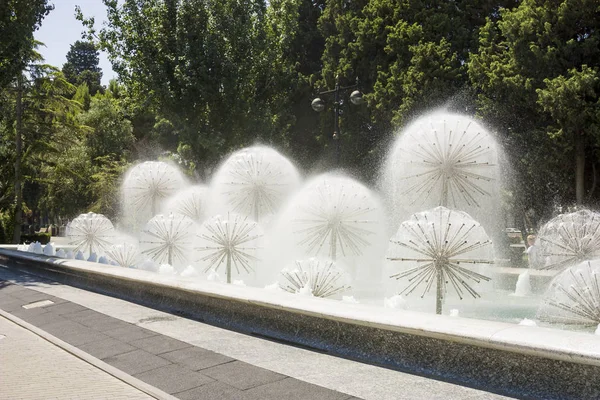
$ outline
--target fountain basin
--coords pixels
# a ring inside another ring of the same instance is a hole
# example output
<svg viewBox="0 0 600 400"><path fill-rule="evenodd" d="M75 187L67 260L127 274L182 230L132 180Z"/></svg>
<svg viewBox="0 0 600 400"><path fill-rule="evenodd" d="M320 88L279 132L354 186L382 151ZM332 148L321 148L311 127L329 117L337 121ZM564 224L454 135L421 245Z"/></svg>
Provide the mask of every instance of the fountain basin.
<svg viewBox="0 0 600 400"><path fill-rule="evenodd" d="M0 249L0 265L43 276L66 284L109 295L245 333L316 349L337 355L508 395L521 397L575 399L600 398L600 336L538 327L521 326L499 322L443 316L314 298L200 280L196 281L158 275L150 272L26 253L8 249Z"/></svg>

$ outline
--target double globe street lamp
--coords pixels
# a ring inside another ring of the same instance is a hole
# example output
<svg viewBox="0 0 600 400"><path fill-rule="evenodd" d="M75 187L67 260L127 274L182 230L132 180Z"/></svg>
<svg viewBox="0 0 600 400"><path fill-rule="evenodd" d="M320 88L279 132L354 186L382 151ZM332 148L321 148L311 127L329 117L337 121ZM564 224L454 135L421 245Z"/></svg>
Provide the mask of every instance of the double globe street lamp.
<svg viewBox="0 0 600 400"><path fill-rule="evenodd" d="M348 86L339 86L339 75L337 75L336 80L335 89L321 92L319 92L319 96L327 95L333 94L334 100L333 104L334 118L334 129L332 137L336 148L336 162L338 166L340 165L341 153L339 122L339 118L343 111L341 110L344 100L340 98L340 94L351 89L356 89L350 95L350 102L355 105L360 105L364 103L363 95L357 88L359 84L358 77L355 84ZM319 97L317 97L312 101L311 106L315 112L322 112L326 107L326 103Z"/></svg>

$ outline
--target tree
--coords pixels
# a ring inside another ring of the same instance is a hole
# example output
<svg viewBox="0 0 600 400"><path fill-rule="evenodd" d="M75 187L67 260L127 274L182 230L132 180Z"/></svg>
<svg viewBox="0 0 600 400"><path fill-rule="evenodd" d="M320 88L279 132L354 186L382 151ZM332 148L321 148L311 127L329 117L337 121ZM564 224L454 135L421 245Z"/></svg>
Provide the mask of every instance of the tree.
<svg viewBox="0 0 600 400"><path fill-rule="evenodd" d="M91 98L88 109L75 115L76 125L67 126L57 131L53 137L55 151L47 153L40 169L39 180L42 184L39 202L43 208L49 210L55 215L71 218L81 213L90 211L104 214L109 218L118 216L119 181L129 164L128 160L134 141L131 124L125 117L121 99L117 98L119 92L118 83L112 82L105 94L98 94ZM84 83L79 87L78 91L88 86Z"/></svg>
<svg viewBox="0 0 600 400"><path fill-rule="evenodd" d="M30 61L25 70L20 73L12 87L5 89L4 94L8 101L2 103L4 121L3 125L4 129L3 136L15 143L13 155L14 175L14 216L13 243L19 243L21 234L22 212L24 200L24 190L28 184L35 185L40 166L44 161L44 154L53 150L52 136L60 127L72 125L74 112L79 109L79 104L69 99L74 94L75 88L65 80L63 75L53 67L41 63L42 59L38 53L31 51L28 57ZM31 191L37 199L38 190Z"/></svg>
<svg viewBox="0 0 600 400"><path fill-rule="evenodd" d="M79 40L70 46L70 49L66 56L67 61L63 66L62 71L68 81L75 86L79 86L85 83L88 87L90 94L95 95L98 91L102 91L101 81L102 73L99 64L99 53L94 43L89 41L81 41Z"/></svg>
<svg viewBox="0 0 600 400"><path fill-rule="evenodd" d="M91 105L88 111L79 115L79 122L83 125L89 128L85 135L85 146L88 157L94 164L98 164L102 160L105 162L126 159L133 145L134 139L130 122L124 118L123 112L117 100L107 95L97 95L91 100Z"/></svg>
<svg viewBox="0 0 600 400"><path fill-rule="evenodd" d="M81 104L84 111L88 111L91 105L92 98L87 84L84 83L78 86L74 96L73 95L73 100L74 100Z"/></svg>
<svg viewBox="0 0 600 400"><path fill-rule="evenodd" d="M34 42L33 33L39 28L44 17L54 8L53 5L48 4L48 0L10 0L0 2L0 53L0 89L5 88L8 84L12 83L25 67L29 61L28 59L30 52L34 47Z"/></svg>
<svg viewBox="0 0 600 400"><path fill-rule="evenodd" d="M380 158L386 150L388 141L397 127L403 126L422 113L441 106L464 109L468 102L456 94L469 93L469 86L466 69L470 54L477 48L478 32L488 17L493 19L497 18L498 7L502 5L511 7L517 2L513 0L495 1L451 1L445 2L421 0L402 1L396 0L352 1L337 0L327 2L327 6L319 22L320 29L326 41L323 57L323 80L326 87L332 87L336 75L340 76L341 84L348 84L358 77L362 83L362 89L369 106L369 112L349 111L345 140L351 142L360 155L352 160L351 164L364 164Z"/></svg>
<svg viewBox="0 0 600 400"><path fill-rule="evenodd" d="M586 150L590 145L597 145L600 140L600 77L598 67L591 68L584 64L579 71L575 68L568 71L568 76L561 75L552 79L544 79L545 88L540 88L536 90L538 97L538 103L544 111L549 113L555 123L550 128L548 133L553 136L559 136L564 135L570 137L574 145L576 172L576 197L578 205L583 203L585 194L584 190L585 184L584 178ZM594 188L589 191L593 193Z"/></svg>
<svg viewBox="0 0 600 400"><path fill-rule="evenodd" d="M590 145L598 140L598 115L596 111L598 100L597 70L600 65L600 11L595 0L525 0L512 10L501 10L499 21L489 21L481 31L479 52L472 56L468 67L471 81L479 93L480 114L503 132L507 132L504 141L517 166L519 186L530 189L534 187L540 191L528 196L532 192L519 194L521 207L534 206L538 209L548 209L548 197L563 191L567 200L584 204L584 176L586 165L585 159L592 149ZM549 185L539 185L541 168ZM575 185L566 186L562 183L575 175Z"/></svg>
<svg viewBox="0 0 600 400"><path fill-rule="evenodd" d="M270 68L265 71L271 76L271 89L265 93L263 98L272 114L272 137L267 137L268 141L294 153L294 158L304 166L314 168L322 154L324 144L320 134L319 116L311 109L310 104L315 94L313 84L319 75L321 68L321 57L324 46L324 39L318 28L318 21L325 7L325 1L301 0L275 0L269 2L266 21L268 49L266 55Z"/></svg>
<svg viewBox="0 0 600 400"><path fill-rule="evenodd" d="M264 23L266 4L264 0L226 1L175 0L127 1L103 0L107 8L108 24L97 33L100 48L107 51L114 68L130 95L142 104L141 108L152 107L158 116L157 121L165 119L173 126L173 135L177 136L175 147L166 150L176 151L177 141L191 147L197 164L203 167L214 165L221 155L232 147L250 143L256 133L270 126L270 113L263 109L260 99L269 89L269 75L265 73L268 59L264 57L267 46L265 40ZM93 20L86 20L80 15L93 34Z"/></svg>

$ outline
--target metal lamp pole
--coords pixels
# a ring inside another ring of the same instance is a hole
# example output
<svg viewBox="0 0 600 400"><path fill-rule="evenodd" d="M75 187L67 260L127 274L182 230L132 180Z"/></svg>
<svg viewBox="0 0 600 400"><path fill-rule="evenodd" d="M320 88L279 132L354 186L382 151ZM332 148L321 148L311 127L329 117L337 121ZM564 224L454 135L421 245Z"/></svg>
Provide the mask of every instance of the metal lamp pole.
<svg viewBox="0 0 600 400"><path fill-rule="evenodd" d="M343 106L343 101L340 97L340 93L350 89L356 89L359 85L358 77L355 84L348 86L339 86L339 75L336 76L335 88L327 91L319 92L319 96L327 95L333 94L334 98L333 106L334 116L334 129L332 137L335 144L336 158L336 163L339 167L341 160L341 149L339 123L339 116L343 113L339 106ZM317 97L312 101L311 106L316 112L322 112L325 108L325 102L319 97ZM350 101L355 105L359 105L363 103L362 93L358 90L354 90L350 96Z"/></svg>

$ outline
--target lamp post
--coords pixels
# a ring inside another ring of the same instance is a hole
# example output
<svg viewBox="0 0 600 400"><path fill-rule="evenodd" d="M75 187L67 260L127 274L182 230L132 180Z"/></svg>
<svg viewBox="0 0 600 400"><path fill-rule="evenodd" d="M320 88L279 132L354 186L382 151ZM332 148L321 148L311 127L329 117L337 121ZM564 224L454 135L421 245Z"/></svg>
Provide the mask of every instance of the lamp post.
<svg viewBox="0 0 600 400"><path fill-rule="evenodd" d="M318 96L333 94L334 100L333 104L334 118L334 129L332 137L336 148L336 162L338 166L340 165L341 151L339 123L339 116L343 113L340 108L343 104L343 99L340 98L340 93L351 89L355 89L350 95L350 100L352 104L359 105L364 102L362 93L356 89L359 84L358 77L355 84L348 86L339 86L339 75L336 75L335 89L321 92L320 91ZM319 97L317 97L312 101L311 106L315 112L322 112L326 107L325 102Z"/></svg>

